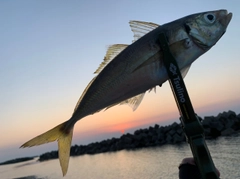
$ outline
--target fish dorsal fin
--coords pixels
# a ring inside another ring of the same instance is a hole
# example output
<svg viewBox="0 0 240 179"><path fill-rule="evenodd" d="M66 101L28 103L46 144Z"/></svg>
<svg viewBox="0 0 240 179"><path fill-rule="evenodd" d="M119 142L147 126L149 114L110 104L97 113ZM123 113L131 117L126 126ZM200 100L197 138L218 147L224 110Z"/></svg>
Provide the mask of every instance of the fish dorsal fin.
<svg viewBox="0 0 240 179"><path fill-rule="evenodd" d="M137 109L141 102L145 94L145 92L143 93L133 97L121 102L120 105L127 104L131 107L134 112L136 109Z"/></svg>
<svg viewBox="0 0 240 179"><path fill-rule="evenodd" d="M181 73L183 79L187 74L191 66L192 65L190 65L186 67L181 70Z"/></svg>
<svg viewBox="0 0 240 179"><path fill-rule="evenodd" d="M76 105L74 109L74 113L73 111L74 114L76 110L77 110L80 103L82 99L91 85L96 78L95 76L89 83L85 89L84 90Z"/></svg>
<svg viewBox="0 0 240 179"><path fill-rule="evenodd" d="M131 21L129 22L132 32L133 30L134 35L134 39L133 42L134 42L146 34L155 29L160 25L151 22L135 21Z"/></svg>
<svg viewBox="0 0 240 179"><path fill-rule="evenodd" d="M103 60L103 61L98 68L94 73L96 74L100 73L105 66L113 59L122 51L129 45L123 44L113 44L115 45L111 45L109 46L105 56Z"/></svg>

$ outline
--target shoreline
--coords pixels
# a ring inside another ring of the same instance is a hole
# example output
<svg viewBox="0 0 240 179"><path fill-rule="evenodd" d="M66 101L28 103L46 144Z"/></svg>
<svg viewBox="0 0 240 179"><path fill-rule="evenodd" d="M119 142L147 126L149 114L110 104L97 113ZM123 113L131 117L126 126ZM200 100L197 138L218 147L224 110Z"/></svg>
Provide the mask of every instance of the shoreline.
<svg viewBox="0 0 240 179"><path fill-rule="evenodd" d="M156 124L152 127L141 129L136 130L133 134L128 133L123 135L119 138L108 139L98 142L91 143L87 145L77 145L71 146L70 156L77 156L87 154L96 154L100 153L109 152L119 151L124 149L128 150L132 150L140 148L150 147L157 146L161 146L165 144L177 145L187 141L179 120L179 123L175 122L169 125L165 126L160 126ZM229 110L228 112L224 112L220 113L216 116L207 116L202 119L202 118L198 116L199 119L202 124L204 131L206 140L210 140L215 139L221 136L229 136L240 133L240 114L237 115L234 111ZM39 155L39 161L44 161L58 158L58 151L52 151ZM2 165L17 163L31 160L35 157L24 157L10 160L0 163Z"/></svg>
<svg viewBox="0 0 240 179"><path fill-rule="evenodd" d="M160 146L167 144L177 145L181 143L186 142L186 139L179 120L179 123L175 122L169 125L165 126L160 126L157 124L148 128L136 130L133 134L128 133L123 135L119 138L108 139L98 142L91 143L87 145L76 145L72 146L70 152L70 156L77 156L87 154L95 154L107 152L111 152L123 150L123 149L130 150L147 147ZM207 116L203 118L199 117L203 127L205 135L205 139L209 140L214 139L221 136L229 136L235 134L240 133L240 114L236 115L236 113L230 110L226 112L219 113L216 117L212 116ZM44 161L58 158L58 151L54 151L41 154L38 161Z"/></svg>

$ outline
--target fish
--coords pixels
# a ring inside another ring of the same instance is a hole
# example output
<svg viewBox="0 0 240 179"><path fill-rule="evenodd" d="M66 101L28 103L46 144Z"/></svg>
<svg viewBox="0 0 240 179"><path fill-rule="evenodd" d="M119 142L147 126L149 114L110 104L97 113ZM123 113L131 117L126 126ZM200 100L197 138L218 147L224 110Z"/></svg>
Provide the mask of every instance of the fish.
<svg viewBox="0 0 240 179"><path fill-rule="evenodd" d="M87 116L97 112L117 105L128 104L134 111L138 107L147 91L155 90L156 86L160 86L169 79L166 69L163 63L163 53L160 47L159 38L159 34L164 33L167 39L170 50L176 61L183 77L185 77L192 63L199 57L213 47L224 34L232 18L232 14L226 10L222 9L221 10L202 12L186 16L163 25L159 25L151 22L135 21L130 21L130 27L134 34L134 38L133 43L129 45L125 44L117 44L109 46L103 61L95 72L96 76L91 80L83 92L78 101L72 115L68 120L48 131L24 143L21 147L31 147L55 141L58 141L58 151L60 164L63 176L67 173L69 162L71 144L74 126L77 121Z"/></svg>

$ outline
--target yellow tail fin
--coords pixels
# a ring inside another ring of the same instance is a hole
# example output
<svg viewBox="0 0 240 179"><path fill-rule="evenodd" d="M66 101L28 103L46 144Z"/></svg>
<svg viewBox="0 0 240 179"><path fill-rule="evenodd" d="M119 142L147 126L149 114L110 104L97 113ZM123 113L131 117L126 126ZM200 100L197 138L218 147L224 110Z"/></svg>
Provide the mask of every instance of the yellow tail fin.
<svg viewBox="0 0 240 179"><path fill-rule="evenodd" d="M30 147L43 144L46 143L52 142L57 140L58 142L58 149L59 159L63 175L63 176L66 175L68 168L69 159L70 153L71 144L73 131L73 128L69 131L67 133L63 130L65 126L66 122L63 123L44 133L38 136L23 144L21 147Z"/></svg>

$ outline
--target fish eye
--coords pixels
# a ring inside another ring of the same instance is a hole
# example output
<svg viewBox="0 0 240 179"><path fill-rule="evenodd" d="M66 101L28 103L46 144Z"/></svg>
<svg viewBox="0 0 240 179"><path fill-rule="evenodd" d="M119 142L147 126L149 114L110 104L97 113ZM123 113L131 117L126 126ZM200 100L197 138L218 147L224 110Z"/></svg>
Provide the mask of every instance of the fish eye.
<svg viewBox="0 0 240 179"><path fill-rule="evenodd" d="M215 15L211 13L206 14L204 15L204 19L209 23L213 23L215 20Z"/></svg>

